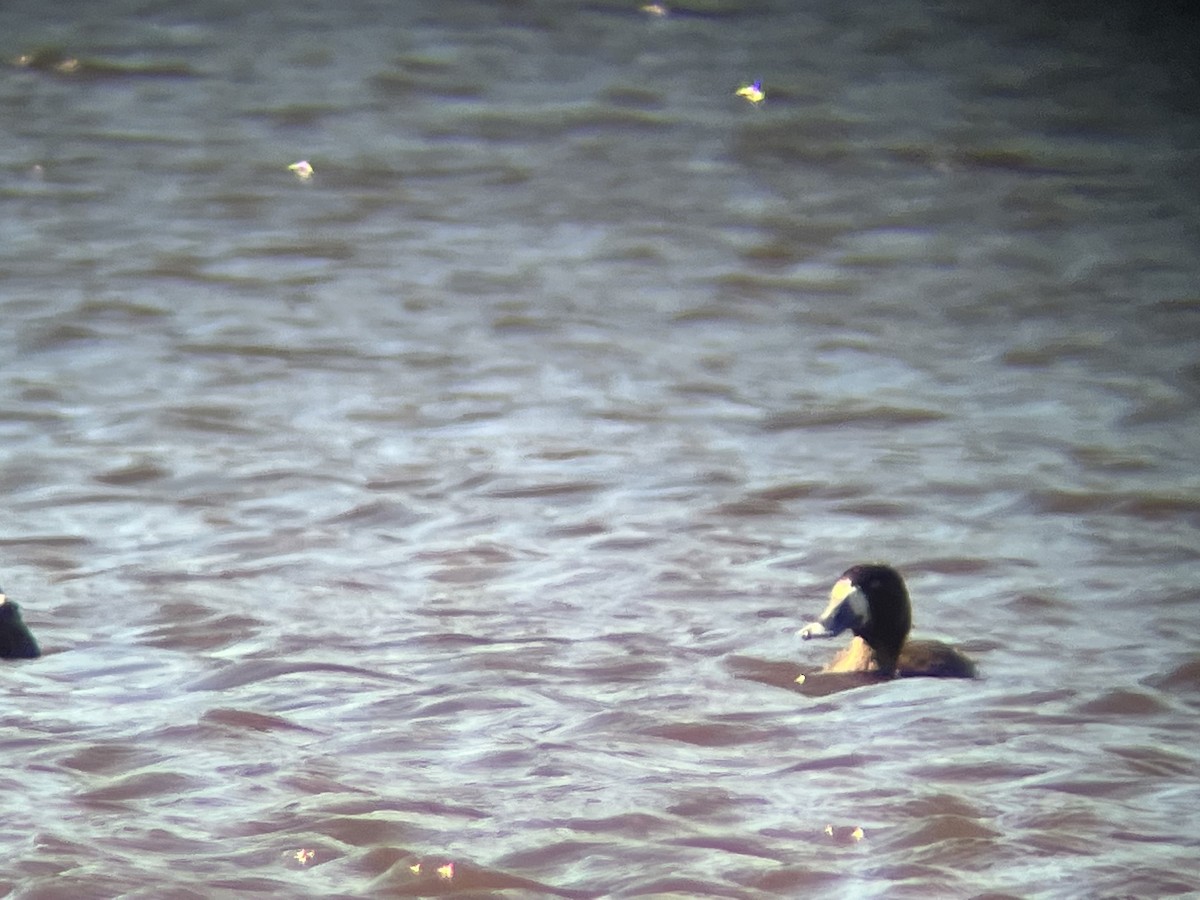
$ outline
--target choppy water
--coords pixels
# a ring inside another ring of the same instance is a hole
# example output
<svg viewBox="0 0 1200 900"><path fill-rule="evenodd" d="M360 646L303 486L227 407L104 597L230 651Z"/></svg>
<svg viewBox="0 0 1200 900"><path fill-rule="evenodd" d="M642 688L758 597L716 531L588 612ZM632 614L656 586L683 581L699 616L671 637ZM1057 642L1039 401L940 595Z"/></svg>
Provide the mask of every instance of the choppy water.
<svg viewBox="0 0 1200 900"><path fill-rule="evenodd" d="M655 18L630 3L205 3L5 4L0 13L0 507L0 580L44 646L40 661L4 664L0 733L0 894L23 898L291 896L1156 897L1199 891L1196 732L1200 693L1196 566L1200 548L1200 273L1195 80L1184 32L1121 10L1093 14L1062 5L701 3ZM909 576L919 634L958 641L984 673L978 682L910 680L811 697L746 676L822 664L836 648L793 638L849 563L889 559ZM768 100L756 108L732 94L758 77ZM286 168L303 158L317 173L305 183Z"/></svg>

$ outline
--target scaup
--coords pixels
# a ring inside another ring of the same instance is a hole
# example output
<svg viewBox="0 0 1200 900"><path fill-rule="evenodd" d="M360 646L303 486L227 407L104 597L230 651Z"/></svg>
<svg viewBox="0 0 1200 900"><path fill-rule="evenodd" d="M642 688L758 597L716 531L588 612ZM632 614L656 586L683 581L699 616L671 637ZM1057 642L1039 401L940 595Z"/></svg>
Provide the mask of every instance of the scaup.
<svg viewBox="0 0 1200 900"><path fill-rule="evenodd" d="M37 658L41 653L32 635L21 619L19 607L15 602L7 600L6 596L0 590L0 659L28 659Z"/></svg>
<svg viewBox="0 0 1200 900"><path fill-rule="evenodd" d="M911 625L911 605L904 581L896 570L884 564L855 565L844 572L832 588L828 607L818 620L807 625L798 632L800 638L832 638L849 629L855 636L849 647L840 653L823 671L831 673L870 672L886 677L900 676L975 677L976 671L973 662L954 648L942 642L925 640L906 641Z"/></svg>

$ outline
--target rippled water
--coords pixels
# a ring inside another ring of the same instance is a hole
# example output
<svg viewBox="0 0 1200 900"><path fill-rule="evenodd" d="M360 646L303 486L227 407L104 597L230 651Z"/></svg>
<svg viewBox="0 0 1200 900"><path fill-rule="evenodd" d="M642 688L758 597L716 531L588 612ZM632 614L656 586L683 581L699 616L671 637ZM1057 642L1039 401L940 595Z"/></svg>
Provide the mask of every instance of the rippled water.
<svg viewBox="0 0 1200 900"><path fill-rule="evenodd" d="M1101 16L1062 5L682 3L661 18L628 3L150 4L129 0L54 11L28 1L0 9L0 317L0 579L44 647L40 661L5 663L0 728L0 894L24 898L284 896L1155 897L1199 891L1196 735L1200 687L1195 571L1200 545L1200 274L1194 61L1182 29L1112 6ZM836 649L794 639L844 567L872 558L893 561L909 578L918 633L956 641L980 664L979 681L906 680L826 693L784 689ZM733 93L756 78L768 94L756 108ZM316 170L305 182L286 168L302 158Z"/></svg>

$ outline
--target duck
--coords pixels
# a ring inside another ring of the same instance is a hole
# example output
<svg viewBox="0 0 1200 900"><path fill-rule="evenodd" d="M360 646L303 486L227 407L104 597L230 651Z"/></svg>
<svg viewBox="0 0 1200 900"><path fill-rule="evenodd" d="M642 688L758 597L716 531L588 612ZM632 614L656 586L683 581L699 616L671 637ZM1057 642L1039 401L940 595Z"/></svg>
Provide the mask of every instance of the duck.
<svg viewBox="0 0 1200 900"><path fill-rule="evenodd" d="M806 625L796 633L803 639L833 638L848 630L855 636L850 645L821 671L828 673L870 673L884 678L918 676L976 678L976 665L957 649L943 642L930 640L907 641L911 625L911 604L904 580L898 571L888 564L855 564L842 574L831 589L829 604L819 619Z"/></svg>
<svg viewBox="0 0 1200 900"><path fill-rule="evenodd" d="M22 620L19 606L13 601L8 600L4 593L0 589L0 659L32 659L40 656L40 650L32 635Z"/></svg>

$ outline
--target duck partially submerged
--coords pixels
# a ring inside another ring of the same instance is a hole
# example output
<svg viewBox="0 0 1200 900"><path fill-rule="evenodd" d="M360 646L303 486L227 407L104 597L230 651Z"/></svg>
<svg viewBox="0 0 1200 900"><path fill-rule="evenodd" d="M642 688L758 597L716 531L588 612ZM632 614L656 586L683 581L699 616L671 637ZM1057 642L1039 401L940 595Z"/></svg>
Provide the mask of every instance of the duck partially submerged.
<svg viewBox="0 0 1200 900"><path fill-rule="evenodd" d="M40 657L40 651L36 642L21 618L19 607L15 602L11 601L0 590L0 659L30 659Z"/></svg>
<svg viewBox="0 0 1200 900"><path fill-rule="evenodd" d="M911 627L911 605L904 581L896 570L885 564L855 565L844 572L832 588L828 606L820 618L797 632L802 639L835 637L848 629L855 636L849 647L842 651L823 671L829 673L873 673L883 677L903 676L976 677L975 664L956 649L942 642L929 640L909 641L907 637Z"/></svg>

